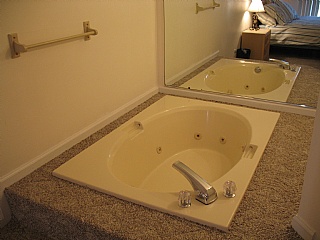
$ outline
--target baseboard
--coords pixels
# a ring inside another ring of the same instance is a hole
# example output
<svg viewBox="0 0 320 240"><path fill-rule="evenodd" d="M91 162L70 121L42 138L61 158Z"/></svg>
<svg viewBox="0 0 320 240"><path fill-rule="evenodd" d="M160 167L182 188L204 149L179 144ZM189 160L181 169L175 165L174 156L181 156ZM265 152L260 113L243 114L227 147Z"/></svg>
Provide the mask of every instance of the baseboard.
<svg viewBox="0 0 320 240"><path fill-rule="evenodd" d="M316 237L315 230L313 230L299 215L295 215L292 221L292 226L297 233L305 240L316 240Z"/></svg>
<svg viewBox="0 0 320 240"><path fill-rule="evenodd" d="M204 64L213 59L217 57L219 53L219 51L217 51L203 59L189 67L178 73L170 78L166 80L166 85L171 85L182 78L189 74Z"/></svg>
<svg viewBox="0 0 320 240"><path fill-rule="evenodd" d="M124 105L110 113L99 119L85 128L57 144L36 157L27 162L4 176L0 178L0 227L4 226L10 219L10 210L7 202L4 195L4 189L9 186L18 181L40 167L59 155L73 146L79 142L102 128L137 106L159 92L158 87L155 87L144 93L140 95Z"/></svg>

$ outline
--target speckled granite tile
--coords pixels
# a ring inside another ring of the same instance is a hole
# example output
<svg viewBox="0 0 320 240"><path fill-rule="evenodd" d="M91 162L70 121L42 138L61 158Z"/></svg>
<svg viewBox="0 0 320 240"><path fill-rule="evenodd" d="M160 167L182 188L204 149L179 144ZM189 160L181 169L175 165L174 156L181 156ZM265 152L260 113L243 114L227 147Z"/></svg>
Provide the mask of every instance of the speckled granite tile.
<svg viewBox="0 0 320 240"><path fill-rule="evenodd" d="M291 227L291 220L298 210L303 180L303 176L307 160L314 119L310 117L286 113L282 113L270 140L232 223L228 233L163 213L132 203L53 177L52 171L78 153L108 133L146 107L163 96L159 94L140 106L81 142L18 182L6 189L5 193L8 199L16 219L24 226L36 232L54 239L301 239Z"/></svg>

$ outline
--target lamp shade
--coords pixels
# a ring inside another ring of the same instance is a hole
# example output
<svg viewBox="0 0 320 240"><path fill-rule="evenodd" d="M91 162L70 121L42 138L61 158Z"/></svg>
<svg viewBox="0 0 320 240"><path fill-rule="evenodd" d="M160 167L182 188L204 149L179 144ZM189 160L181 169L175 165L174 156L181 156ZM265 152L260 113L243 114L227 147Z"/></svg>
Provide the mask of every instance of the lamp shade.
<svg viewBox="0 0 320 240"><path fill-rule="evenodd" d="M262 1L260 0L252 0L252 1L248 9L249 12L265 12Z"/></svg>

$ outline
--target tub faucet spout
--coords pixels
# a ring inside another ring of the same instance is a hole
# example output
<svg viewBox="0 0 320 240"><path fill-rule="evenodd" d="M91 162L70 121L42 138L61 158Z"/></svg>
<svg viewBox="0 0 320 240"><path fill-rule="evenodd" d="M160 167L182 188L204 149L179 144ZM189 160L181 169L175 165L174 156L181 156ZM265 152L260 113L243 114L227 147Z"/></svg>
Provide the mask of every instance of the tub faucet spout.
<svg viewBox="0 0 320 240"><path fill-rule="evenodd" d="M269 58L269 61L273 62L278 63L280 67L286 70L290 70L290 66L289 62L287 62L283 60L273 59L274 58Z"/></svg>
<svg viewBox="0 0 320 240"><path fill-rule="evenodd" d="M214 202L218 197L217 194L216 190L204 179L197 174L187 166L181 162L180 161L176 161L176 162L172 164L172 167L179 171L190 183L192 186L196 194L196 199L201 202L207 205Z"/></svg>

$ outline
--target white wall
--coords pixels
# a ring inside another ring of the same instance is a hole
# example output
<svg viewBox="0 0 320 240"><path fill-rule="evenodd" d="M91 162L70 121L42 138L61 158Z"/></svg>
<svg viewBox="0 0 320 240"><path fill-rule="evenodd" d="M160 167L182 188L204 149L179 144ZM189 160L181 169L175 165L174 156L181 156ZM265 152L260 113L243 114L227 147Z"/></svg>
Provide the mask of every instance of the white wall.
<svg viewBox="0 0 320 240"><path fill-rule="evenodd" d="M223 19L223 12L220 7L213 10L209 10L195 14L196 2L198 2L200 6L209 6L213 2L208 0L192 0L188 1L174 0L164 0L165 24L165 73L166 79L170 79L177 74L218 51L220 46L221 37L220 35L223 27L218 19Z"/></svg>
<svg viewBox="0 0 320 240"><path fill-rule="evenodd" d="M293 228L306 240L320 240L320 147L319 149L320 141L320 96L319 96L314 128L310 150L305 174L301 200L298 213L293 219L292 224Z"/></svg>
<svg viewBox="0 0 320 240"><path fill-rule="evenodd" d="M168 83L173 82L195 67L202 64L212 57L217 53L221 56L234 57L234 49L238 48L241 32L249 27L251 22L250 14L246 10L250 4L250 0L245 0L215 1L221 5L213 9L209 9L195 14L196 2L202 7L207 7L212 5L212 0L190 0L186 1L176 0L164 0L165 24L165 77Z"/></svg>
<svg viewBox="0 0 320 240"><path fill-rule="evenodd" d="M0 190L14 180L16 175L22 172L31 165L37 167L92 132L98 125L103 123L120 110L126 110L148 97L157 91L156 14L156 0L56 0L12 0L0 2L0 87L1 91L0 112L0 154ZM21 54L21 58L11 59L7 33L18 33L19 41L24 44L30 44L72 35L83 33L83 21L90 21L91 27L98 30L98 36L92 36L90 42L81 39L36 50Z"/></svg>
<svg viewBox="0 0 320 240"><path fill-rule="evenodd" d="M221 6L225 6L225 10L223 15L225 23L222 22L223 26L224 36L221 40L220 54L221 56L232 57L234 56L234 49L237 49L240 45L240 40L242 33L242 31L247 29L251 27L252 19L250 14L247 10L252 0L230 0L228 1L221 1L223 5Z"/></svg>

